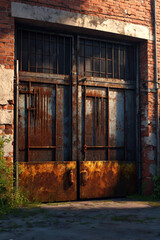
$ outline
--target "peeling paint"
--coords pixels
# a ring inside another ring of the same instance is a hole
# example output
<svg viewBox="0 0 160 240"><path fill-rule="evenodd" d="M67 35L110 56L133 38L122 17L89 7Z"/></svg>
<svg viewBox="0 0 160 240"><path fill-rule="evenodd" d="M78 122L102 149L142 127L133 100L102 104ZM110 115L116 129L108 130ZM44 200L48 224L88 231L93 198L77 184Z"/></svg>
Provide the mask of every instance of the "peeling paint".
<svg viewBox="0 0 160 240"><path fill-rule="evenodd" d="M14 70L10 69L5 69L5 66L4 65L0 65L0 83L1 81L0 88L0 104L3 105L8 104L8 100L13 100L13 84Z"/></svg>
<svg viewBox="0 0 160 240"><path fill-rule="evenodd" d="M11 110L0 110L0 124L13 124L13 111Z"/></svg>

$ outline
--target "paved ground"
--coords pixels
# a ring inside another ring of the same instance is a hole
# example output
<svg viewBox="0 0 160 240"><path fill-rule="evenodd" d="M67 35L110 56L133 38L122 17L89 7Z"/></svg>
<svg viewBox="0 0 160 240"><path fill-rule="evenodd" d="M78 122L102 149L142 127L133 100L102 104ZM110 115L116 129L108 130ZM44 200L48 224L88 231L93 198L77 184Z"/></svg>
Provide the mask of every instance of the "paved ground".
<svg viewBox="0 0 160 240"><path fill-rule="evenodd" d="M154 203L131 201L117 200L108 200L106 201L89 201L75 202L52 204L41 204L38 208L28 209L19 209L13 214L4 219L1 218L0 223L0 240L102 240L160 240L160 204Z"/></svg>

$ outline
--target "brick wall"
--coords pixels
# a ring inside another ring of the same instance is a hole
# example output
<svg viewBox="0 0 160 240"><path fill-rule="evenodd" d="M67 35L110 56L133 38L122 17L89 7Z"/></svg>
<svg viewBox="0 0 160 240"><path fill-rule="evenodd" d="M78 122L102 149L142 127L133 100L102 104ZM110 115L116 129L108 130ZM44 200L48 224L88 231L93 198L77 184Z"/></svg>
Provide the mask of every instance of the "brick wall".
<svg viewBox="0 0 160 240"><path fill-rule="evenodd" d="M140 66L141 98L141 144L142 148L141 152L142 164L142 176L143 182L149 182L147 192L150 193L152 186L152 178L155 172L156 166L156 104L155 99L156 99L154 71L154 41L143 41L140 45ZM122 0L124 1L110 0L106 1L102 0L58 0L54 1L50 0L27 0L23 1L14 1L32 5L41 6L58 9L79 13L111 19L147 26L149 27L152 34L154 34L153 21L153 1L145 0ZM11 16L10 8L11 0L0 0L0 67L1 65L0 75L3 87L0 87L0 92L2 92L2 96L0 98L0 135L13 135L13 91L14 47L14 20ZM158 54L160 51L160 0L157 1L157 28ZM6 151L7 156L12 157L13 147L9 146L10 151ZM160 73L160 53L158 59L158 63L159 75ZM3 119L1 115L5 116Z"/></svg>

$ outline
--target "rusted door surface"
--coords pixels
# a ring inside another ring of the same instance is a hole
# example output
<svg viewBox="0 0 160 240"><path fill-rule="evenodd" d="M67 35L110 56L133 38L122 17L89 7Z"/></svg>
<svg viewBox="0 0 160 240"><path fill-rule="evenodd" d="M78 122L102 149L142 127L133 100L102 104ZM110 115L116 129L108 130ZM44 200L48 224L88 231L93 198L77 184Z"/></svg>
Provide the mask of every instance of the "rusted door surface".
<svg viewBox="0 0 160 240"><path fill-rule="evenodd" d="M41 83L36 80L38 79L27 75L29 74L21 73L20 77L21 81L20 86L19 109L19 158L22 163L21 164L22 170L20 184L30 192L30 196L41 201L47 201L76 199L76 162L71 162L71 128L70 85L67 85L67 81L65 79L66 85L60 84L45 83L45 79L41 78Z"/></svg>
<svg viewBox="0 0 160 240"><path fill-rule="evenodd" d="M136 150L136 124L135 83L133 68L128 64L133 61L131 47L114 44L99 40L89 40L83 37L78 39L76 52L73 37L68 35L63 36L46 33L19 29L17 38L18 44L17 55L20 62L19 109L19 163L21 171L20 178L20 185L29 195L29 199L36 199L43 202L54 201L65 201L70 200L122 196L135 193L137 189Z"/></svg>
<svg viewBox="0 0 160 240"><path fill-rule="evenodd" d="M21 81L20 86L19 109L19 158L21 162L22 171L20 179L20 184L30 192L30 196L41 201L47 201L76 199L76 162L71 162L71 118L70 85L67 85L67 81L65 80L66 85L60 84L45 83L45 79L41 78L41 83L35 77L31 76L27 73L21 73L20 77Z"/></svg>
<svg viewBox="0 0 160 240"><path fill-rule="evenodd" d="M80 47L79 72L82 76L79 76L79 102L81 110L78 117L82 119L80 123L79 134L81 137L79 140L82 150L80 154L81 160L79 163L79 174L80 184L79 193L80 199L97 198L101 198L117 196L124 196L136 193L137 189L137 185L136 146L136 112L135 89L135 79L130 79L132 70L128 70L128 48L95 40L89 40L84 38L80 38Z"/></svg>
<svg viewBox="0 0 160 240"><path fill-rule="evenodd" d="M20 186L29 194L29 198L45 202L50 201L58 201L75 200L77 197L77 165L76 161L72 161L72 113L71 115L72 107L71 102L72 96L71 92L72 74L71 68L72 56L72 37L67 35L57 35L45 32L37 31L30 31L21 28L17 30L17 42L18 46L17 50L17 54L20 64L19 106L19 155L20 167L22 171L20 175Z"/></svg>
<svg viewBox="0 0 160 240"><path fill-rule="evenodd" d="M135 145L135 96L134 91L130 90L95 87L84 87L82 112L83 111L84 126L82 128L84 139L83 137L84 144L83 142L84 158L80 163L80 199L93 198L101 198L113 196L123 196L135 193L137 189L136 182L137 176L136 178Z"/></svg>

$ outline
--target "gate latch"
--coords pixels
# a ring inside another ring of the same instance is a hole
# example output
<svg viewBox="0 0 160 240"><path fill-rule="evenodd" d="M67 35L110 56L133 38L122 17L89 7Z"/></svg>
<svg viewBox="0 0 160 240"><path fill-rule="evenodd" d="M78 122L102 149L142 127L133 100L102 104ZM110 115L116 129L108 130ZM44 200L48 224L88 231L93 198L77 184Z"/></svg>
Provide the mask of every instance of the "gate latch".
<svg viewBox="0 0 160 240"><path fill-rule="evenodd" d="M80 175L81 185L84 186L87 184L88 178L88 174L87 170L84 170L80 172Z"/></svg>
<svg viewBox="0 0 160 240"><path fill-rule="evenodd" d="M73 170L71 168L68 172L68 175L69 185L72 185L74 182Z"/></svg>

